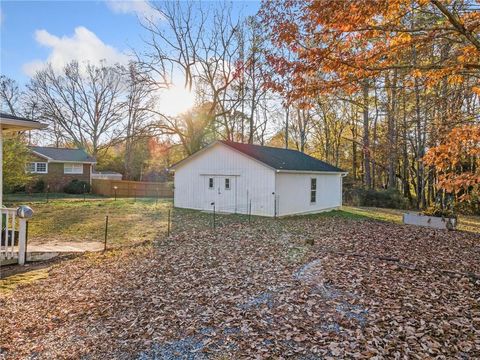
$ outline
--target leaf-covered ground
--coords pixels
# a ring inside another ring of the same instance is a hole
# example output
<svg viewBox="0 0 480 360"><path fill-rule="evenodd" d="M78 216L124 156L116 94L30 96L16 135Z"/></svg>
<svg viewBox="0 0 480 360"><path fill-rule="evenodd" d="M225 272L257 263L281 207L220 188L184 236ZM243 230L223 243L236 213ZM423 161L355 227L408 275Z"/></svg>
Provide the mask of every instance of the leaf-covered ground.
<svg viewBox="0 0 480 360"><path fill-rule="evenodd" d="M426 358L430 357L472 359L480 357L480 242L478 234L466 232L445 232L375 221L333 216L318 216L276 220L256 219L254 224L233 223L217 228L216 232L204 227L187 226L167 239L161 239L153 246L142 246L79 257L53 266L47 278L17 289L11 294L0 299L0 357L42 359L63 358L80 359L199 359L278 358L310 359L337 358Z"/></svg>

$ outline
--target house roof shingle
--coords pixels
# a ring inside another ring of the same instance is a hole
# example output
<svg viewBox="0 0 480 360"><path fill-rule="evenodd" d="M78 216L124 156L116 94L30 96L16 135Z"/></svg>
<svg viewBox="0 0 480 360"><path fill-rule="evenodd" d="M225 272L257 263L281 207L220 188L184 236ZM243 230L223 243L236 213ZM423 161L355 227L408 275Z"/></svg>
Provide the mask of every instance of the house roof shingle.
<svg viewBox="0 0 480 360"><path fill-rule="evenodd" d="M31 146L30 149L34 152L38 154L54 161L62 162L96 163L96 159L89 155L82 149L69 149L63 148L45 147Z"/></svg>
<svg viewBox="0 0 480 360"><path fill-rule="evenodd" d="M0 113L0 118L15 120L28 121L32 122L36 122L36 121L22 117L16 116L14 115L1 112Z"/></svg>
<svg viewBox="0 0 480 360"><path fill-rule="evenodd" d="M327 172L345 172L344 170L296 150L287 149L256 145L239 143L228 141L222 141L220 142L255 159L277 170L300 171Z"/></svg>
<svg viewBox="0 0 480 360"><path fill-rule="evenodd" d="M42 129L47 127L47 125L34 120L28 119L26 118L0 112L0 125L1 129L6 130L22 131L29 130L38 129Z"/></svg>

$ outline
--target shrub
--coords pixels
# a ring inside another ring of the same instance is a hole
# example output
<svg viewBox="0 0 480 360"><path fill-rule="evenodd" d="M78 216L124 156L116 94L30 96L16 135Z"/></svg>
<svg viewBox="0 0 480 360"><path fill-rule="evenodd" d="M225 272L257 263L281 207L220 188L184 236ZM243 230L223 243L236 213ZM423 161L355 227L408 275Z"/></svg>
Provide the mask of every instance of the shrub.
<svg viewBox="0 0 480 360"><path fill-rule="evenodd" d="M68 184L64 187L64 192L70 194L81 194L90 192L90 184L87 182L74 179Z"/></svg>
<svg viewBox="0 0 480 360"><path fill-rule="evenodd" d="M472 194L469 200L469 201L460 202L455 205L455 209L458 213L466 215L480 215L480 194Z"/></svg>
<svg viewBox="0 0 480 360"><path fill-rule="evenodd" d="M11 192L14 193L22 193L26 192L27 187L25 186L27 185L17 185L15 186L14 186Z"/></svg>
<svg viewBox="0 0 480 360"><path fill-rule="evenodd" d="M39 179L33 184L32 188L32 192L36 193L40 193L45 191L46 185L45 181L43 179Z"/></svg>
<svg viewBox="0 0 480 360"><path fill-rule="evenodd" d="M454 218L458 218L452 209L443 208L443 209L439 206L432 206L421 212L425 215L437 217Z"/></svg>
<svg viewBox="0 0 480 360"><path fill-rule="evenodd" d="M29 173L25 171L25 166L28 162L30 157L30 151L26 145L25 136L20 134L10 134L4 135L3 150L3 191L6 193L14 192L17 187L26 185L32 177Z"/></svg>
<svg viewBox="0 0 480 360"><path fill-rule="evenodd" d="M408 201L399 191L390 189L386 190L367 189L359 188L354 188L344 194L344 198L348 204L355 206L363 206L385 208L405 209L408 208Z"/></svg>

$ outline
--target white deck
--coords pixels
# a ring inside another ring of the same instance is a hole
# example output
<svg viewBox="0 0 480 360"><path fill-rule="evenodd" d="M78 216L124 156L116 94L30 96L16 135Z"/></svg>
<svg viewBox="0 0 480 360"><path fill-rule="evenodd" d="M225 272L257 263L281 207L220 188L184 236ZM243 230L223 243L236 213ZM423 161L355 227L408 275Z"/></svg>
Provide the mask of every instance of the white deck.
<svg viewBox="0 0 480 360"><path fill-rule="evenodd" d="M1 215L1 219L0 223L2 224L1 232L0 251L0 261L4 262L5 261L15 260L22 266L25 262L26 228L26 219L19 218L16 214L16 209L6 208L1 208L0 211Z"/></svg>

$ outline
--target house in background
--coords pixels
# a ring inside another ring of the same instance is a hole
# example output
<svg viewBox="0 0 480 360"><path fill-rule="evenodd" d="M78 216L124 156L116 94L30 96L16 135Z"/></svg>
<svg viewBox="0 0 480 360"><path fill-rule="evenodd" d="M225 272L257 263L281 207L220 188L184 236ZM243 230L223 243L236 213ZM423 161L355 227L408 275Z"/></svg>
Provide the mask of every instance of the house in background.
<svg viewBox="0 0 480 360"><path fill-rule="evenodd" d="M29 148L32 154L31 158L31 162L27 164L27 171L35 176L35 181L42 179L49 188L51 192L62 192L65 186L75 179L91 183L93 166L97 161L82 149L72 149L49 147L30 146Z"/></svg>
<svg viewBox="0 0 480 360"><path fill-rule="evenodd" d="M268 216L281 216L299 214L314 213L339 208L342 204L342 177L346 175L345 171L298 151L293 150L223 141L217 141L173 166L174 175L174 203L175 207L203 210L213 210L213 203L217 212L238 213Z"/></svg>

